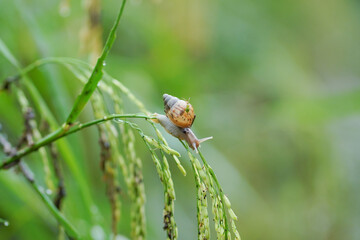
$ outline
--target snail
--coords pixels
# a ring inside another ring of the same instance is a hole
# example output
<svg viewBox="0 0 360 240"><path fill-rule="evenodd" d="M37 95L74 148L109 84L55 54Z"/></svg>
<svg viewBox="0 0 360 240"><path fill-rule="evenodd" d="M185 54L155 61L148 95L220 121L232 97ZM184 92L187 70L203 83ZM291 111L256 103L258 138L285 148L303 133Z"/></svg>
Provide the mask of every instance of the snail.
<svg viewBox="0 0 360 240"><path fill-rule="evenodd" d="M163 97L166 116L159 114L155 113L153 117L157 118L153 121L161 124L168 133L175 137L186 141L191 148L196 151L202 142L212 139L214 137L209 137L198 139L190 128L195 118L194 110L190 103L167 94L164 94Z"/></svg>

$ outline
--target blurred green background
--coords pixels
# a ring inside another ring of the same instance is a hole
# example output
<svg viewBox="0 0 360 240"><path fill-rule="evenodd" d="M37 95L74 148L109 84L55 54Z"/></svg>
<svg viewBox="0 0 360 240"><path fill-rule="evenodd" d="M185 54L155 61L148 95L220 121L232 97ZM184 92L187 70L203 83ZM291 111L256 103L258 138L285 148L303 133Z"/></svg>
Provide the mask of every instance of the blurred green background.
<svg viewBox="0 0 360 240"><path fill-rule="evenodd" d="M360 147L360 6L359 1L351 0L252 1L248 0L209 1L201 0L130 0L127 4L114 46L107 59L105 70L121 81L154 112L163 112L162 93L168 93L191 101L197 115L193 128L199 137L214 136L213 140L203 144L202 150L217 175L239 218L237 225L243 239L360 239ZM0 2L0 36L24 67L41 57L64 56L88 60L81 35L86 24L87 13L84 1L69 1L69 12L64 7L67 1L51 0L15 0ZM0 171L0 217L10 221L9 227L0 226L0 239L54 239L57 231L56 222L24 179L12 171ZM99 225L91 228L94 236L108 235L110 231L110 209L99 165L98 135L95 127L69 137L72 149L87 178L88 185L97 208L92 209ZM82 85L65 69L53 64L31 73L31 78L60 122L64 121ZM196 239L196 200L194 183L189 162L178 141L166 134L171 146L183 153L182 161L188 173L185 178L170 160L177 198L175 205L175 219L179 227L180 239ZM144 179L147 196L147 221L148 239L164 239L162 218L163 198L162 188L149 154L139 140L137 148L144 165ZM0 96L0 122L10 141L16 143L23 129L23 121L20 109L13 95L2 92ZM64 205L65 215L81 230L89 223L73 177L64 164L67 193ZM104 40L116 16L121 1L103 0L100 4ZM129 236L129 200L125 196L120 230L124 236ZM0 60L0 82L18 72L1 55ZM27 160L41 183L43 174L38 154L34 153ZM81 115L83 121L93 119L89 105ZM139 112L133 105L126 104L127 113Z"/></svg>

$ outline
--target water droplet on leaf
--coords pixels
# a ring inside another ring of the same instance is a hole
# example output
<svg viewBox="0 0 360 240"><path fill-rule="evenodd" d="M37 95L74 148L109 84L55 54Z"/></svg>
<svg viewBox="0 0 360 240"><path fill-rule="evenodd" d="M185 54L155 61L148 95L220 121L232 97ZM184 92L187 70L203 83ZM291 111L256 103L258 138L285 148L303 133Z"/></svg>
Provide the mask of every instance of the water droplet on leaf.
<svg viewBox="0 0 360 240"><path fill-rule="evenodd" d="M52 190L50 189L46 189L46 194L51 195L52 194Z"/></svg>

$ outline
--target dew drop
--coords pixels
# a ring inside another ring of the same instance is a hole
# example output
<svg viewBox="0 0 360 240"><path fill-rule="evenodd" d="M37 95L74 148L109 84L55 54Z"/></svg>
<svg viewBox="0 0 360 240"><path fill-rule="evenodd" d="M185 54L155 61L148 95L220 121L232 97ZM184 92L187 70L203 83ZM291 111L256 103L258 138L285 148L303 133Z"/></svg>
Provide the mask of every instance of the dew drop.
<svg viewBox="0 0 360 240"><path fill-rule="evenodd" d="M6 225L6 227L10 225L8 221L6 221L2 224L4 224L5 227Z"/></svg>
<svg viewBox="0 0 360 240"><path fill-rule="evenodd" d="M46 194L51 195L52 194L52 190L50 189L46 189Z"/></svg>
<svg viewBox="0 0 360 240"><path fill-rule="evenodd" d="M106 62L104 60L103 65L104 66L106 66Z"/></svg>
<svg viewBox="0 0 360 240"><path fill-rule="evenodd" d="M124 121L118 118L116 118L114 119L112 120L118 123L124 123Z"/></svg>

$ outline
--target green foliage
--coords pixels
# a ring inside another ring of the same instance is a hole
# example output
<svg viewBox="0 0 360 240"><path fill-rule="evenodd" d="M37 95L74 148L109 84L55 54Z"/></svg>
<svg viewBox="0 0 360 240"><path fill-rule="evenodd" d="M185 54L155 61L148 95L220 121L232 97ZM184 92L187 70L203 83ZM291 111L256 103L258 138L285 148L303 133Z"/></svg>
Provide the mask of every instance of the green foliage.
<svg viewBox="0 0 360 240"><path fill-rule="evenodd" d="M64 238L63 230L70 239L88 238L91 234L95 238L100 238L87 229L79 235L72 224L65 218L61 211L62 202L65 196L65 192L61 170L57 162L57 156L53 143L73 133L94 125L98 126L100 149L100 169L102 170L106 186L106 192L111 208L111 223L112 239L117 238L121 212L121 207L119 173L119 168L127 185L127 192L132 201L131 216L131 238L136 239L146 239L145 220L145 195L142 172L141 162L136 156L135 142L132 131L121 126L119 131L110 121L115 120L128 126L138 132L149 150L164 188L164 205L163 218L167 239L178 239L178 229L174 218L175 204L175 191L168 161L165 153L173 157L181 172L186 175L185 170L178 159L180 153L170 148L165 139L152 121L153 117L149 115L143 104L123 85L103 72L105 60L115 40L115 34L127 0L123 0L118 16L105 44L104 49L94 68L80 61L72 59L63 59L59 58L41 59L22 70L15 58L0 38L0 51L7 60L17 68L19 75L9 79L30 81L28 73L47 63L55 63L64 65L81 81L85 82L82 92L77 98L67 119L62 125L42 138L27 98L21 89L16 89L18 100L21 106L24 117L25 125L23 136L17 145L13 147L4 134L0 135L4 152L8 157L3 160L0 166L0 170L6 170L17 167L59 223L59 238ZM216 200L213 205L213 210L215 214L215 229L217 233L218 239L230 239L227 215L225 211L220 209L224 207L224 196L221 188L214 173L200 153L208 174L207 187ZM32 152L39 150L43 163L47 187L49 192L55 190L47 154L44 147L50 145L53 166L58 184L57 194L53 202L40 186L35 181L34 174L24 162ZM210 235L209 218L206 209L206 191L203 181L198 177L197 169L193 168L196 177L198 194L202 194L197 200L202 202L198 209L198 225L202 230L198 232L198 239L208 239ZM117 87L131 99L148 116L132 114L116 114L106 115L108 111L104 97L104 92L113 98L114 109L119 112L124 112L123 105L123 100L114 94L113 87ZM129 119L131 118L142 118L148 121L156 132L157 140L144 134L143 130L134 123L122 119ZM90 98L94 114L97 119L84 123L75 122ZM40 113L44 109L53 126L57 125L50 111L48 111L45 102L31 83L28 87L34 94L33 98L37 100ZM118 134L121 134L124 142L124 154L118 150L119 145L117 140ZM8 80L3 84L2 91L9 91L14 80ZM162 161L160 161L153 147L160 150ZM239 235L234 224L235 239L240 239ZM213 187L212 181L216 182L217 190ZM78 177L82 179L81 173L75 172ZM73 170L79 171L77 166L73 165ZM90 76L87 80L86 75L90 69ZM183 143L192 158L189 148ZM231 209L230 218L235 215ZM90 213L91 218L95 215ZM99 92L94 93L97 88ZM103 82L99 83L102 78Z"/></svg>
<svg viewBox="0 0 360 240"><path fill-rule="evenodd" d="M187 154L182 145L160 128L155 130L146 120L127 118L121 123L111 120L101 125L111 146L115 136L119 147L104 152L99 143L100 133L97 126L82 129L54 142L53 147L57 152L67 194L63 201L61 213L76 230L87 239L104 236L110 237L112 229L113 207L121 209L116 230L126 237L140 236L144 225L147 239L163 239L165 235L162 211L164 207L165 186L161 184L149 150L141 136L124 121L134 123L142 130L144 135L156 140L160 149L151 144L163 171L163 159L160 151L169 146L183 156L166 155L176 196L174 218L180 239L196 239L199 230L201 237L210 235L213 240L217 235L212 220L228 213L228 229L233 235L237 227L243 239L358 239L359 209L358 146L359 138L359 91L358 86L360 57L358 47L360 40L359 4L351 0L336 0L326 3L319 1L189 1L184 0L158 1L131 0L127 3L114 45L103 66L104 76L94 94L99 94L104 115L132 113L143 116L162 111L161 94L168 93L191 101L197 115L193 130L199 137L213 135L214 140L203 145L202 151L227 196L231 201L231 206L223 195L224 205L219 212L214 210L217 186L213 180L214 192L206 194L206 202L201 199L209 177L202 165L201 157L194 154L199 163L186 160ZM11 1L0 1L0 15L1 49L9 48L11 63L4 57L0 57L0 81L13 80L10 93L0 91L0 114L1 134L14 145L24 133L24 118L16 90L21 89L35 113L35 120L42 139L60 128L67 118L78 95L90 76L102 49L101 40L109 33L121 2L103 1L97 9L102 14L98 18L99 36L92 31L84 41L83 34L90 15L87 5L80 1L15 0ZM12 170L0 171L0 239L53 239L59 231L57 220L24 177ZM45 193L54 201L57 191L50 193L42 152L35 151L25 157L24 161L34 173L36 185L45 187ZM94 116L93 103L88 102L74 125L102 119ZM100 39L100 51L92 52L82 49L96 39ZM114 186L120 186L120 204L110 202L111 189L119 190ZM105 172L100 167L100 153L110 156ZM115 155L118 168L116 182L104 177L111 176ZM51 180L57 190L58 182L50 160ZM52 161L52 150L46 145L47 158ZM0 150L0 165L7 156ZM7 78L19 75L24 74L19 80ZM232 221L234 211L239 223ZM164 135L165 144L156 131ZM209 216L209 225L206 221L206 211ZM144 214L134 215L135 210Z"/></svg>

